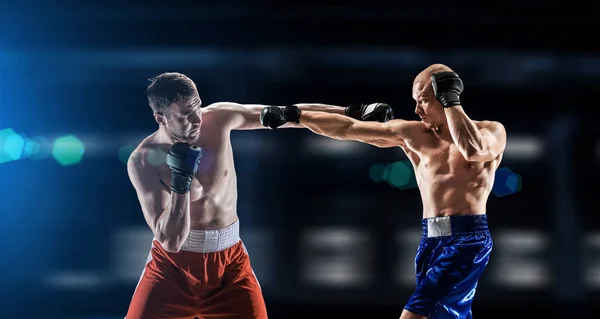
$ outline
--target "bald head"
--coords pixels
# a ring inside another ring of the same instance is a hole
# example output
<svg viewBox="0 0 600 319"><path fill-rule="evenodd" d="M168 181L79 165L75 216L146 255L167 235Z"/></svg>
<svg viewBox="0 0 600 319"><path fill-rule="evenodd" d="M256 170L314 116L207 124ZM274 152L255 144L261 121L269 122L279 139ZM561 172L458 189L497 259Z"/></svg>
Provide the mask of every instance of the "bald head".
<svg viewBox="0 0 600 319"><path fill-rule="evenodd" d="M418 82L424 83L422 84L428 87L431 83L431 77L433 73L442 72L452 72L454 71L447 66L443 64L433 64L428 67L418 74L413 83L414 84Z"/></svg>
<svg viewBox="0 0 600 319"><path fill-rule="evenodd" d="M415 109L415 113L421 117L423 123L428 127L438 127L446 122L446 116L442 106L436 97L433 91L431 76L435 73L441 72L452 71L448 66L441 64L432 64L417 75L413 83L412 94L413 98L417 103Z"/></svg>

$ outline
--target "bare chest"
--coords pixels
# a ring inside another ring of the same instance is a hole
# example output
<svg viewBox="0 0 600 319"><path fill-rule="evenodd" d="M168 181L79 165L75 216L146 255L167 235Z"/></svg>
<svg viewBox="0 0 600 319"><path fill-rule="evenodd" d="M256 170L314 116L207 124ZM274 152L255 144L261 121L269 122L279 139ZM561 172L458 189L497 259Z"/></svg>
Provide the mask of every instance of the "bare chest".
<svg viewBox="0 0 600 319"><path fill-rule="evenodd" d="M467 162L464 157L460 152L454 143L442 141L423 146L416 152L420 160L420 162L417 168L417 173L423 177L430 177L442 175L448 176L469 178L476 175L484 169L484 163Z"/></svg>
<svg viewBox="0 0 600 319"><path fill-rule="evenodd" d="M190 193L192 201L211 196L220 192L225 187L229 185L235 177L235 173L232 149L230 143L215 144L209 143L202 147L202 157L192 183ZM166 164L161 166L160 170L161 180L169 187L171 179L171 171Z"/></svg>

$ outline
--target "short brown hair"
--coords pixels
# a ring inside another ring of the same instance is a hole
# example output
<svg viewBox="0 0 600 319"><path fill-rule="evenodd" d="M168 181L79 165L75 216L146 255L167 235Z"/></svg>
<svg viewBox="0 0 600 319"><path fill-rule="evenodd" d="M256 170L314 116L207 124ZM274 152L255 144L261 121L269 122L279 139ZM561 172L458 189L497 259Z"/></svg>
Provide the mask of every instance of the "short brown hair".
<svg viewBox="0 0 600 319"><path fill-rule="evenodd" d="M151 83L147 88L146 93L149 104L154 113L159 113L165 115L169 113L169 108L171 104L180 102L198 96L197 88L195 84L190 78L183 74L174 72L166 72L150 79Z"/></svg>

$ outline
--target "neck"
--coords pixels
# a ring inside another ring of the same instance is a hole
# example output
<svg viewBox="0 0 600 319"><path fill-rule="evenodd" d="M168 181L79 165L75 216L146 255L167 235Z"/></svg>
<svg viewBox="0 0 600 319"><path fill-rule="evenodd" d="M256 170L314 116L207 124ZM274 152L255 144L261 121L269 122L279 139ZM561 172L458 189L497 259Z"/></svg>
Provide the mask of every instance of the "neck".
<svg viewBox="0 0 600 319"><path fill-rule="evenodd" d="M432 132L437 136L441 138L451 137L451 135L448 127L446 123L444 123L434 126L431 127Z"/></svg>
<svg viewBox="0 0 600 319"><path fill-rule="evenodd" d="M431 124L429 125L429 129L436 133L440 133L447 129L446 123L441 123L437 124Z"/></svg>

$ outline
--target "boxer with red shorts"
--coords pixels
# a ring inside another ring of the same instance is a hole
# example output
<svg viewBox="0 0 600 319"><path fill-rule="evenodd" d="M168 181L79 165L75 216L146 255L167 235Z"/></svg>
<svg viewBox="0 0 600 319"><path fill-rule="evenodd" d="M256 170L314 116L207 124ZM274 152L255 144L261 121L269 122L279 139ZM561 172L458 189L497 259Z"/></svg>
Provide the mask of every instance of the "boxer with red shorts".
<svg viewBox="0 0 600 319"><path fill-rule="evenodd" d="M230 226L217 230L191 230L186 241L178 253L170 253L163 248L157 240L153 241L150 256L133 298L126 318L267 318L265 306L260 287L252 269L247 252L239 237L239 221Z"/></svg>
<svg viewBox="0 0 600 319"><path fill-rule="evenodd" d="M219 102L203 108L195 83L185 75L178 73L164 73L151 80L147 90L148 101L159 127L156 131L142 141L130 156L127 166L130 180L137 194L145 220L154 234L150 256L131 300L126 319L209 319L213 318L242 319L267 319L267 313L259 283L254 275L248 254L239 236L239 221L237 213L237 182L230 136L231 130L248 130L265 128L259 123L259 114L266 105ZM300 109L332 113L345 114L347 108L320 104L299 104ZM291 123L283 127L301 127Z"/></svg>

